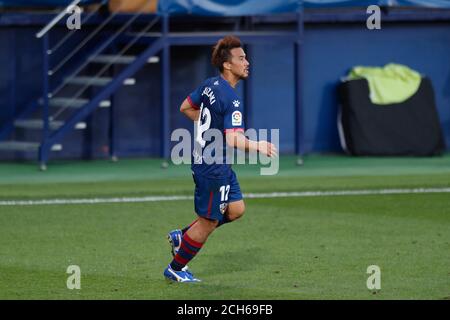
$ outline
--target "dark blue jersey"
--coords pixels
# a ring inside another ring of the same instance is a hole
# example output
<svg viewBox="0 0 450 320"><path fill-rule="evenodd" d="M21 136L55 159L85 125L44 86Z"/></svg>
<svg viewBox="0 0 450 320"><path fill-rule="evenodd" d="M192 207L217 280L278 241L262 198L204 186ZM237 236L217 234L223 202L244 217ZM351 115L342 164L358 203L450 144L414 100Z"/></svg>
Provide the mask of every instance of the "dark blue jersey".
<svg viewBox="0 0 450 320"><path fill-rule="evenodd" d="M231 164L226 164L226 150L227 148L225 136L226 132L233 131L244 131L243 107L243 103L237 95L234 88L224 79L220 76L207 79L204 83L188 96L188 100L192 107L200 110L200 117L196 127L194 140L194 148L192 160L192 169L194 173L207 177L222 177L229 176L231 169ZM222 140L220 148L212 148L218 145L212 145L216 140L210 136L220 133Z"/></svg>

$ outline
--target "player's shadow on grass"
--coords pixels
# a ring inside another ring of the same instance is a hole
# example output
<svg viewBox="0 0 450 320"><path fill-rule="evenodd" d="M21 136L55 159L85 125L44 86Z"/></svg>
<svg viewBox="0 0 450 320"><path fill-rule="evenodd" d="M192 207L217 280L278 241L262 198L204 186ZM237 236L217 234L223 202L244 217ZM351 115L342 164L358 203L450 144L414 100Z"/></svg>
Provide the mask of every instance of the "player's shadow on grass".
<svg viewBox="0 0 450 320"><path fill-rule="evenodd" d="M264 254L262 249L258 247L246 247L241 249L230 249L229 251L221 253L208 253L208 258L207 265L204 270L201 271L203 275L216 275L219 269L221 274L238 272L241 271L245 271L254 270L254 266L259 264L262 256Z"/></svg>

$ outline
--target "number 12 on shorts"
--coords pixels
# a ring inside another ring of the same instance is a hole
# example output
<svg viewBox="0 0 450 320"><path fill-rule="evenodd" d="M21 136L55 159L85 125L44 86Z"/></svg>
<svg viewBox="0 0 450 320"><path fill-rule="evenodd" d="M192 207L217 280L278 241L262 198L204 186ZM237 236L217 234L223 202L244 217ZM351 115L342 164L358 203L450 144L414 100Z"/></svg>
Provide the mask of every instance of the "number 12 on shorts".
<svg viewBox="0 0 450 320"><path fill-rule="evenodd" d="M228 200L228 196L230 189L230 185L225 185L227 186L223 185L225 186L221 186L219 190L220 190L221 194L221 202L229 201Z"/></svg>

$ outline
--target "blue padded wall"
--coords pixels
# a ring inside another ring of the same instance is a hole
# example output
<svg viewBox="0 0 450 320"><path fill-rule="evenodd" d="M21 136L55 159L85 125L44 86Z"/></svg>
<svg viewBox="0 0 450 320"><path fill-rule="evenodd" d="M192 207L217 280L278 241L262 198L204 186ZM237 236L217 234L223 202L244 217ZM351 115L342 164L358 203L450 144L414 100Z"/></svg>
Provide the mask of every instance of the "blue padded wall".
<svg viewBox="0 0 450 320"><path fill-rule="evenodd" d="M402 63L428 76L432 81L435 89L438 111L448 149L450 144L450 22L433 23L384 23L381 30L369 31L361 23L331 24L307 24L305 28L304 65L303 77L304 107L303 129L305 140L305 152L341 152L337 131L336 120L338 108L336 90L339 79L347 74L353 65L383 65L390 62ZM253 45L250 60L253 66L253 108L249 120L254 128L281 128L281 153L293 153L295 148L294 124L293 45ZM118 154L123 157L144 156L159 156L161 147L160 128L160 70L158 65L148 65L136 74L137 83L136 87L122 87L114 97L118 140ZM0 27L0 41L5 44L0 51L0 116L0 126L27 105L41 90L41 65L40 42L33 37L38 27L21 27ZM209 64L210 47L172 47L171 115L170 124L172 129L182 127L191 128L191 124L178 111L179 105L190 92L207 77L217 74ZM53 154L53 158L107 157L108 110L98 109L90 119L90 131L72 133L64 141L64 151ZM21 154L3 154L0 159L21 159ZM242 85L238 88L242 94Z"/></svg>

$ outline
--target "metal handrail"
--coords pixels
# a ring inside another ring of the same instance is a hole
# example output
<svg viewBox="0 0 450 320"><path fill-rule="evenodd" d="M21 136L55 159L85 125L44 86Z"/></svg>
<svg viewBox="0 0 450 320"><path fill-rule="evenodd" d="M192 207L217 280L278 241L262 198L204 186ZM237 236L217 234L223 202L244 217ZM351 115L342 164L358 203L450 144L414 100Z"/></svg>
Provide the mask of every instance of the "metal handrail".
<svg viewBox="0 0 450 320"><path fill-rule="evenodd" d="M112 61L104 66L101 70L94 75L93 78L97 78L102 76L121 56L124 56L127 51L143 36L159 21L159 16L156 16L144 29L139 32L137 36L132 39L118 54L116 54ZM72 102L81 97L84 92L89 88L93 81L92 79L86 83L81 89L76 92L74 96L72 96L70 101L69 101L57 112L52 115L52 119L54 120L60 116L71 104Z"/></svg>
<svg viewBox="0 0 450 320"><path fill-rule="evenodd" d="M83 40L80 44L61 61L60 61L58 65L51 70L49 70L49 75L53 75L58 71L80 51L89 41L93 39L93 37L97 35L108 23L114 19L114 18L118 13L116 12L111 15L104 21L102 22L100 26L99 26ZM139 15L134 15L131 20L135 20L141 13L137 14Z"/></svg>
<svg viewBox="0 0 450 320"><path fill-rule="evenodd" d="M51 30L70 10L69 9L77 5L81 0L75 0L70 4L53 19L36 34L36 38L41 38Z"/></svg>
<svg viewBox="0 0 450 320"><path fill-rule="evenodd" d="M117 31L94 52L94 56L96 56L102 51L106 48L122 33L143 13L139 12L131 17L131 19L129 20ZM67 56L65 58L59 65L52 70L49 71L49 75L52 75L61 68L62 65L68 61L68 57L71 58L76 53L73 53L77 51L82 47L78 46L74 51ZM68 79L69 79L75 76L91 61L87 60L77 68ZM55 96L67 83L63 80L60 85L51 92L51 96ZM104 21L101 26L97 28L94 32L96 34L111 20L108 18L105 23ZM82 44L83 46L87 43L86 38Z"/></svg>
<svg viewBox="0 0 450 320"><path fill-rule="evenodd" d="M60 48L68 39L72 37L75 33L67 33L65 37L62 39L54 46L49 50L48 54L52 54ZM83 25L101 9L109 0L102 0L102 1L98 7L94 10L93 10L85 17L81 21L81 25Z"/></svg>
<svg viewBox="0 0 450 320"><path fill-rule="evenodd" d="M125 4L123 1L119 6L118 10L114 12L104 21L92 32L73 50L61 61L59 62L57 66L50 69L48 75L53 76L57 72L69 61L96 35L111 21L119 14L120 10ZM70 33L68 38L67 35L63 40L59 42L56 46L48 51L49 55L53 53L61 44L69 38L71 34ZM130 20L135 20L139 15L144 12L139 12L138 15L134 15ZM107 1L103 0L102 5L106 4ZM93 15L91 13L86 19L87 19ZM133 22L128 20L127 25L129 25L128 22ZM58 90L62 88L59 86ZM149 1L151 0L146 0Z"/></svg>
<svg viewBox="0 0 450 320"><path fill-rule="evenodd" d="M93 80L89 81L67 102L54 115L49 115L49 99L54 96L67 84L64 80L53 92L49 93L49 77L55 74L65 64L117 15L121 11L118 10L112 14L92 33L67 56L55 67L49 71L49 56L70 38L71 34L65 37L53 48L49 50L49 37L48 33L65 15L71 11L73 7L77 5L82 0L75 0L61 12L36 35L37 38L43 38L44 42L44 75L43 79L44 87L43 102L44 140L48 137L49 129L49 120L53 121L58 117L93 84ZM113 61L104 66L101 71L96 74L94 78L98 77L104 74L116 60L132 47L136 42L158 22L159 18L158 16L151 21L143 31L142 31L113 59ZM95 51L95 57L108 46L122 33L131 26L132 23L144 12L142 7L140 11L132 16L111 38L101 45L99 49ZM78 74L89 62L88 60L78 67L74 74ZM87 21L93 15L92 13L83 21ZM108 1L103 0L102 6ZM125 4L123 2L119 9Z"/></svg>

